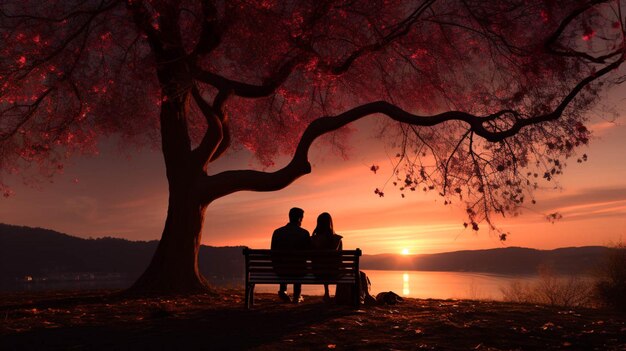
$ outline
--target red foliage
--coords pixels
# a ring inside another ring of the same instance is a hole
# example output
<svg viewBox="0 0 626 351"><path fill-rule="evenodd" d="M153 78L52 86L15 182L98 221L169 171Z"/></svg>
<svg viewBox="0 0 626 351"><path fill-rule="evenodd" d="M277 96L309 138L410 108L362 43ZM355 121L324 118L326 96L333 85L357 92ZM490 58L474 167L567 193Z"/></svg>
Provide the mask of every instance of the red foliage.
<svg viewBox="0 0 626 351"><path fill-rule="evenodd" d="M16 173L34 162L45 175L61 171L64 160L76 153L95 152L98 139L116 135L133 146L157 145L163 107L177 104L177 99L186 96L181 113L191 148L199 146L216 127L227 141L217 141L209 162L220 156L224 149L243 147L253 151L263 166L270 166L277 154L293 154L305 129L322 116L335 116L375 101L388 101L396 108L415 114L411 127L394 122L386 126L386 137L398 136L404 173L397 176L406 189L438 190L446 196L458 196L474 209L471 224L486 218L489 211L513 212L537 185L535 179L520 176L519 168L539 168L548 181L562 169L545 165L546 158L563 159L573 155L576 147L589 141L585 112L595 100L596 86L592 84L604 67L621 62L622 22L606 4L591 5L573 1L471 1L463 3L429 1L414 3L400 0L350 1L142 1L4 1L0 7L0 147L2 171ZM438 113L462 110L464 117L444 118ZM195 86L205 104L189 96ZM519 128L520 120L533 120ZM417 158L407 155L415 149Z"/></svg>

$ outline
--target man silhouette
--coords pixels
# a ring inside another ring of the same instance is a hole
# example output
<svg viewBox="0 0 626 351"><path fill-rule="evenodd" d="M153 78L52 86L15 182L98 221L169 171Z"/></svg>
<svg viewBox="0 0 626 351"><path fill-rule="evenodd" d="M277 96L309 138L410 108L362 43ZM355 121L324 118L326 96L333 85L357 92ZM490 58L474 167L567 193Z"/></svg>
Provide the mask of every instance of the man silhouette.
<svg viewBox="0 0 626 351"><path fill-rule="evenodd" d="M294 207L289 210L289 224L275 230L272 235L271 250L307 250L310 246L310 236L309 232L301 227L304 214L302 209ZM298 262L280 263L278 259L274 259L274 268L279 275L281 270L301 264ZM293 303L299 303L303 301L301 294L301 284L294 284L293 291ZM287 284L280 284L278 295L282 301L288 302L292 301L287 294ZM300 263L304 264L304 261Z"/></svg>

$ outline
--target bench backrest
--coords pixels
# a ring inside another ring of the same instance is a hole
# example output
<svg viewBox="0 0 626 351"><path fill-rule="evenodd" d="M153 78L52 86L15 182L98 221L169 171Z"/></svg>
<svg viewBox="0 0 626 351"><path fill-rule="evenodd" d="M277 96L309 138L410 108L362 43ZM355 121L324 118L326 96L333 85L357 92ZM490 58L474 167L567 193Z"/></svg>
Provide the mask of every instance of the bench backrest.
<svg viewBox="0 0 626 351"><path fill-rule="evenodd" d="M292 251L244 248L246 276L247 282L260 284L291 283L316 284L325 283L355 283L359 270L359 259L362 250L320 250Z"/></svg>

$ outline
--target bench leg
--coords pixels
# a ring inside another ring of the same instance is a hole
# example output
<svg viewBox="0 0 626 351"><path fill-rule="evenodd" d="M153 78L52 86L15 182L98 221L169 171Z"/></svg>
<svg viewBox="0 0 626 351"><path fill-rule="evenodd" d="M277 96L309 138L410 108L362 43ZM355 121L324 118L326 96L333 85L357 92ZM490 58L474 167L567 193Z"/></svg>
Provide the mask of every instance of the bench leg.
<svg viewBox="0 0 626 351"><path fill-rule="evenodd" d="M254 292L255 284L251 284L249 296L250 298L250 306L254 306Z"/></svg>
<svg viewBox="0 0 626 351"><path fill-rule="evenodd" d="M245 299L246 309L249 309L254 303L254 289L255 285L253 284L248 284L246 287L245 295Z"/></svg>
<svg viewBox="0 0 626 351"><path fill-rule="evenodd" d="M245 299L244 297L245 308L248 309L250 308L249 303L249 292L250 288L248 283L246 283L245 288Z"/></svg>
<svg viewBox="0 0 626 351"><path fill-rule="evenodd" d="M254 290L255 284L247 284L245 290L245 303L246 309L249 309L254 303Z"/></svg>
<svg viewBox="0 0 626 351"><path fill-rule="evenodd" d="M361 285L360 278L360 271L356 273L355 285L353 291L354 304L355 308L360 306Z"/></svg>

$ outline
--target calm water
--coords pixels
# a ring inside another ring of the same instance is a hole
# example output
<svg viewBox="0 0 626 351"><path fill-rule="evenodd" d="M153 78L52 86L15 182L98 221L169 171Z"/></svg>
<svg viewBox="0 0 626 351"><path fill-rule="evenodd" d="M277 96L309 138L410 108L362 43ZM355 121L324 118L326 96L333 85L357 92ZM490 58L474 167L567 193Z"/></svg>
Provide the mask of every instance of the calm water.
<svg viewBox="0 0 626 351"><path fill-rule="evenodd" d="M370 270L364 270L371 282L371 294L375 295L380 292L392 291L403 297L446 299L450 298L457 299L483 299L502 300L501 287L508 287L512 281L520 281L527 283L536 281L540 278L536 276L501 275L482 273L443 272ZM132 285L131 281L118 280L116 281L72 281L52 283L23 283L15 286L5 287L1 290L25 291L42 290L108 289L122 289ZM243 278L234 280L216 280L209 278L210 284L232 288L243 288ZM323 285L304 285L302 289L304 295L324 295ZM263 292L274 293L278 291L278 285L257 285L254 292ZM330 286L331 294L334 294L334 286ZM290 295L292 292L292 286L288 286Z"/></svg>
<svg viewBox="0 0 626 351"><path fill-rule="evenodd" d="M405 297L445 299L449 298L460 299L483 299L502 300L502 295L500 288L508 286L514 281L532 282L538 280L538 276L501 275L481 273L445 272L413 271L364 270L371 282L371 294L375 295L380 292L391 291ZM324 290L322 285L303 285L303 295L323 295ZM259 285L255 288L255 292L274 292L278 291L278 286L266 285ZM292 287L288 286L289 295L292 291ZM330 291L334 294L334 287L331 286Z"/></svg>

